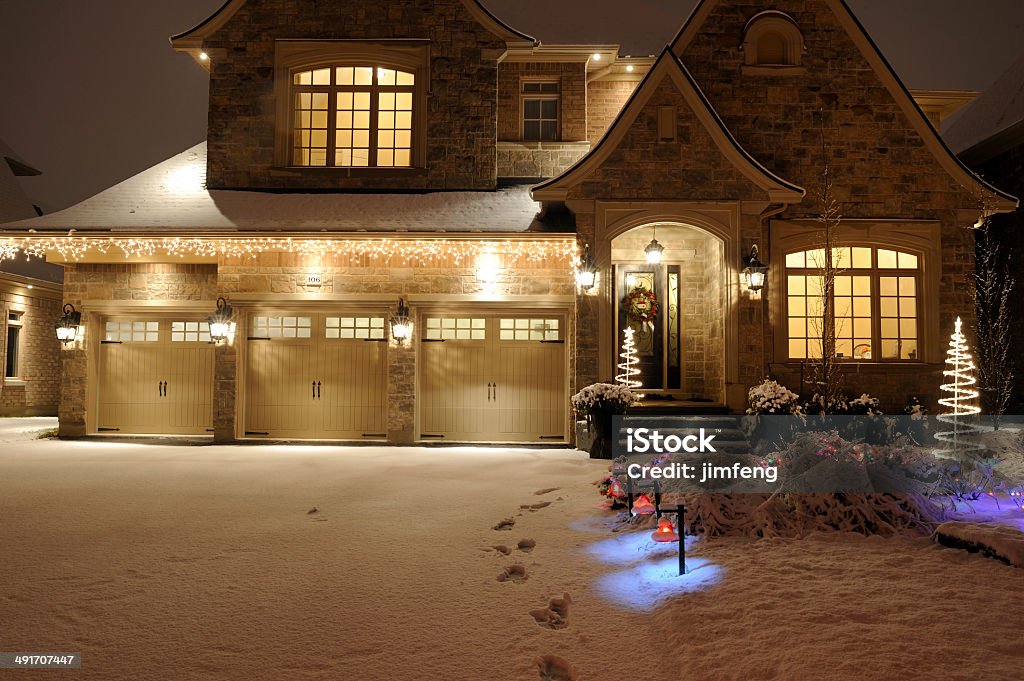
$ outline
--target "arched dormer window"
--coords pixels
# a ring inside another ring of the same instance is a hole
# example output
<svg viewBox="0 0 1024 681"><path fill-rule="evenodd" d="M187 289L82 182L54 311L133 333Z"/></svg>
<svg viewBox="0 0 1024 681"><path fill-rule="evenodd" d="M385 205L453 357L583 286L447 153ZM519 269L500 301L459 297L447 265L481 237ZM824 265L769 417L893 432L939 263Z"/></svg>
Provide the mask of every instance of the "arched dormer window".
<svg viewBox="0 0 1024 681"><path fill-rule="evenodd" d="M742 47L744 58L745 68L763 69L766 74L771 71L783 72L801 67L804 48L803 36L796 22L786 14L772 9L755 15L745 26Z"/></svg>
<svg viewBox="0 0 1024 681"><path fill-rule="evenodd" d="M425 160L425 127L426 94L429 81L425 41L394 41L386 44L350 41L278 41L275 86L277 101L276 165L297 169L342 169L349 171L387 169L399 170L424 166Z"/></svg>

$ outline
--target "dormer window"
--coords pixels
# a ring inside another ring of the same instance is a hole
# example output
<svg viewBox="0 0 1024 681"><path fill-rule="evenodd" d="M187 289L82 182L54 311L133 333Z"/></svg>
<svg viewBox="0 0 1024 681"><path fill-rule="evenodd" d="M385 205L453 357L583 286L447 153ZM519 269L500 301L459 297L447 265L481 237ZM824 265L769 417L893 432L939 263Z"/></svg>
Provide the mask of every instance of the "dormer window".
<svg viewBox="0 0 1024 681"><path fill-rule="evenodd" d="M426 98L430 82L428 40L367 41L329 40L325 41L277 40L275 90L278 120L275 143L275 166L289 170L338 169L350 174L406 171L426 165Z"/></svg>
<svg viewBox="0 0 1024 681"><path fill-rule="evenodd" d="M414 99L416 80L414 73L390 68L365 65L323 67L295 72L292 77L293 112L292 155L291 164L300 167L408 167L412 165Z"/></svg>
<svg viewBox="0 0 1024 681"><path fill-rule="evenodd" d="M763 74L793 72L797 71L801 65L804 48L802 33L794 20L782 12L772 10L758 13L746 25L742 44L745 70Z"/></svg>

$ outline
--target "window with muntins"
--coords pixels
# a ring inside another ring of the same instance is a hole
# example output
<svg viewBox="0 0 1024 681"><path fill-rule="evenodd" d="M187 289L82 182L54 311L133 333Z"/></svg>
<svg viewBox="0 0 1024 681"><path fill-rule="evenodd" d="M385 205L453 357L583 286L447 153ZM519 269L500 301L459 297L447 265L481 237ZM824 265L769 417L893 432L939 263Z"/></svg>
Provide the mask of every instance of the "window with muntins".
<svg viewBox="0 0 1024 681"><path fill-rule="evenodd" d="M522 96L523 118L522 126L523 140L528 141L557 141L560 135L559 131L560 85L558 81L527 81L522 84Z"/></svg>
<svg viewBox="0 0 1024 681"><path fill-rule="evenodd" d="M835 356L840 359L896 361L915 361L920 359L920 327L919 320L921 280L920 258L914 254L886 248L853 246L833 249L833 285L831 310L825 305L824 248L786 254L786 301L788 358L796 360L821 358L823 351L823 329L834 330Z"/></svg>
<svg viewBox="0 0 1024 681"><path fill-rule="evenodd" d="M12 311L8 313L8 323L7 332L5 377L10 378L17 378L20 374L20 352L21 338L23 323L23 313Z"/></svg>
<svg viewBox="0 0 1024 681"><path fill-rule="evenodd" d="M413 120L416 77L413 72L368 65L355 66L333 66L297 71L292 74L292 144L291 165L301 167L388 168L413 166Z"/></svg>

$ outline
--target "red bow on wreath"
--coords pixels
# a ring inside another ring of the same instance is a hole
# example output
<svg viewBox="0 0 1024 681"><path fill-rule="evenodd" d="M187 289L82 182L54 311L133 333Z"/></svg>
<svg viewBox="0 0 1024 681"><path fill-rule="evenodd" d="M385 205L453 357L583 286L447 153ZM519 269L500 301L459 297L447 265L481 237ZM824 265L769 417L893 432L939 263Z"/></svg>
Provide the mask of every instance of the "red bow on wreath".
<svg viewBox="0 0 1024 681"><path fill-rule="evenodd" d="M654 292L641 287L637 287L627 295L627 317L632 321L643 323L652 322L658 314L658 301Z"/></svg>

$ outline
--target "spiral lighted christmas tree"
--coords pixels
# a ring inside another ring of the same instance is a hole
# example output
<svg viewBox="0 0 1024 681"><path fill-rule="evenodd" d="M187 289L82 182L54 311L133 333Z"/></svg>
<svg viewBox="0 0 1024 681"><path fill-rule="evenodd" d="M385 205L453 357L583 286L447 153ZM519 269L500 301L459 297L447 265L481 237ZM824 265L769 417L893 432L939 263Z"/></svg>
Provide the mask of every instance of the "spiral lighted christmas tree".
<svg viewBox="0 0 1024 681"><path fill-rule="evenodd" d="M972 419L982 411L977 402L980 393L972 387L978 383L974 375L976 368L966 338L962 332L962 320L958 317L955 324L955 330L951 337L945 363L947 367L942 374L950 381L941 385L941 390L949 394L939 400L939 404L948 410L938 415L937 419L952 426L952 430L937 433L935 438L949 444L951 448L935 451L936 455L961 459L971 452L984 449L984 446L965 438L982 430Z"/></svg>
<svg viewBox="0 0 1024 681"><path fill-rule="evenodd" d="M634 337L634 331L631 327L627 327L624 331L624 339L620 356L623 361L616 366L621 371L615 378L617 383L633 390L638 389L642 387L642 382L636 378L642 373L637 367L639 360L636 353L636 347Z"/></svg>

